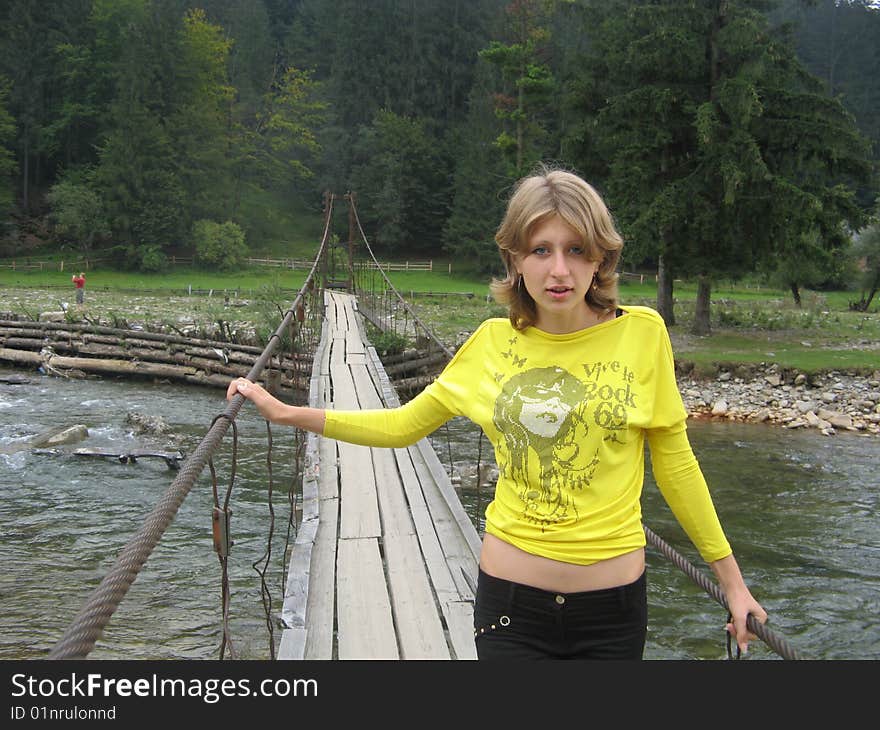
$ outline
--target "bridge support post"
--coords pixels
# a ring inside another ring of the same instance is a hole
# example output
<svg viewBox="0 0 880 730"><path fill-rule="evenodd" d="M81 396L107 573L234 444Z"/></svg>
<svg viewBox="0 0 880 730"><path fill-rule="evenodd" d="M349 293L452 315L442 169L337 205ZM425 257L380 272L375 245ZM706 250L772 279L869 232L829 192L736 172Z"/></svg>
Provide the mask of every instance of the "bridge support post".
<svg viewBox="0 0 880 730"><path fill-rule="evenodd" d="M353 269L354 249L354 245L356 234L356 223L354 209L356 194L350 190L346 197L349 203L348 214L349 227L348 246L348 290L354 292L354 273Z"/></svg>

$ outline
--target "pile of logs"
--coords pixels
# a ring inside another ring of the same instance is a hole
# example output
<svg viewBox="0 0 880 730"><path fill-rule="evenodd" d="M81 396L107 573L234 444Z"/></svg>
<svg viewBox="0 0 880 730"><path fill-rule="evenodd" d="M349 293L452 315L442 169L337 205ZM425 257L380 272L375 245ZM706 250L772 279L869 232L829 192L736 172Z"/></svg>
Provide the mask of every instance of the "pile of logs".
<svg viewBox="0 0 880 730"><path fill-rule="evenodd" d="M431 383L449 360L448 356L440 350L424 350L408 349L401 353L387 356L381 358L385 370L398 392L408 393L412 394L422 389Z"/></svg>
<svg viewBox="0 0 880 730"><path fill-rule="evenodd" d="M185 382L192 384L225 388L233 377L246 376L263 351L259 347L183 337L175 335L70 323L0 320L0 363L12 363L18 366L29 366L47 373L69 377L88 374L132 376ZM280 358L277 352L260 376L274 391L307 391L312 364L311 353L287 354Z"/></svg>

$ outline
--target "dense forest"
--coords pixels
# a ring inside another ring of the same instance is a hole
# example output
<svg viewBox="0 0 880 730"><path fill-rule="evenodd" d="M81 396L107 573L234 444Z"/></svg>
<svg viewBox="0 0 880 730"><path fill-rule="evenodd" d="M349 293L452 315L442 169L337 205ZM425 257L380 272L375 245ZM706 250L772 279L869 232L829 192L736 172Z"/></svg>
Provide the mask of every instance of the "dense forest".
<svg viewBox="0 0 880 730"><path fill-rule="evenodd" d="M199 0L0 0L0 257L21 256L45 244L109 256L120 266L161 272L171 255L194 255L206 266L228 266L250 251L276 250L297 230L319 222L324 191L355 192L361 222L377 253L389 258L449 256L487 272L498 263L491 239L512 181L544 160L582 172L605 195L626 238L625 267L660 271L660 310L670 318L673 278L697 279L707 303L712 280L771 272L796 294L800 286L836 285L876 261L877 166L880 150L880 10L865 0Z"/></svg>

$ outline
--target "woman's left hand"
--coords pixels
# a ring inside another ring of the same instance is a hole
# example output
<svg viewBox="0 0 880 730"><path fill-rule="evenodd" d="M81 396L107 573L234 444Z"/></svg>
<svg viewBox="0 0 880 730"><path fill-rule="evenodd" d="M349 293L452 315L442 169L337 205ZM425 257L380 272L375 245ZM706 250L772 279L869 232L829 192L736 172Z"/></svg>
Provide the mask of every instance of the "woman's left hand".
<svg viewBox="0 0 880 730"><path fill-rule="evenodd" d="M768 614L752 596L749 590L744 585L741 590L728 597L728 609L733 619L726 624L726 631L734 637L739 648L743 655L747 653L749 642L758 639L756 635L747 628L747 618L751 614L759 624L763 624L768 620Z"/></svg>

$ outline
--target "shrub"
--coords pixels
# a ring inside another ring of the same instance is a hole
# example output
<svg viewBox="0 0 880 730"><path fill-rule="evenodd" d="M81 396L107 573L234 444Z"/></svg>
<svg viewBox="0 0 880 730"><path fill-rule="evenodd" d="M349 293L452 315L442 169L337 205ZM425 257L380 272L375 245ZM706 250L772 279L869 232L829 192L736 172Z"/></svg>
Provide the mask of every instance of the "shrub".
<svg viewBox="0 0 880 730"><path fill-rule="evenodd" d="M213 268L228 271L240 265L248 253L244 232L238 224L230 221L221 224L207 219L203 219L195 222L193 226L193 241L198 259Z"/></svg>

